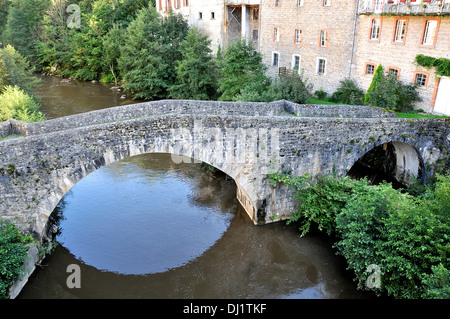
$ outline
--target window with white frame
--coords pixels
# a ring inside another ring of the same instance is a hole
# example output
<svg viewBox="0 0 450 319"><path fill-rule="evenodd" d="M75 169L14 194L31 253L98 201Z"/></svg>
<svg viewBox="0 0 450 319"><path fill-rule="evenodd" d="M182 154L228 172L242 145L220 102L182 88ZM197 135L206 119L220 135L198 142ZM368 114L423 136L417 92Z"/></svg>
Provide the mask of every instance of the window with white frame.
<svg viewBox="0 0 450 319"><path fill-rule="evenodd" d="M280 6L280 1L279 0L275 0L275 6Z"/></svg>
<svg viewBox="0 0 450 319"><path fill-rule="evenodd" d="M292 56L292 69L295 70L299 70L300 68L300 62L301 60L300 55L296 55L296 54Z"/></svg>
<svg viewBox="0 0 450 319"><path fill-rule="evenodd" d="M203 19L203 13L201 12L199 12L198 19L201 20Z"/></svg>
<svg viewBox="0 0 450 319"><path fill-rule="evenodd" d="M380 24L381 26L380 19L378 18L374 19L373 18L371 28L370 39L374 40L378 40L379 39L380 31Z"/></svg>
<svg viewBox="0 0 450 319"><path fill-rule="evenodd" d="M316 73L319 75L324 75L326 71L326 59L324 58L318 58L317 61Z"/></svg>
<svg viewBox="0 0 450 319"><path fill-rule="evenodd" d="M295 44L301 44L302 40L302 30L300 29L295 29L295 36L294 34L295 39L294 40Z"/></svg>
<svg viewBox="0 0 450 319"><path fill-rule="evenodd" d="M396 25L394 38L394 42L404 42L405 37L406 33L406 25L407 21L405 20L397 20Z"/></svg>
<svg viewBox="0 0 450 319"><path fill-rule="evenodd" d="M279 30L278 28L274 28L274 41L279 42L280 38Z"/></svg>
<svg viewBox="0 0 450 319"><path fill-rule="evenodd" d="M320 46L323 47L327 47L328 45L327 40L328 42L328 32L325 30L321 30L320 33Z"/></svg>
<svg viewBox="0 0 450 319"><path fill-rule="evenodd" d="M424 33L422 43L424 45L434 45L435 41L437 27L438 21L436 20L430 20L426 21Z"/></svg>
<svg viewBox="0 0 450 319"><path fill-rule="evenodd" d="M211 20L214 20L215 18L215 13L213 10L211 13Z"/></svg>
<svg viewBox="0 0 450 319"><path fill-rule="evenodd" d="M273 52L272 55L272 66L274 67L278 67L279 65L279 53L277 52Z"/></svg>
<svg viewBox="0 0 450 319"><path fill-rule="evenodd" d="M304 2L304 0L297 0L297 5L298 7L303 6Z"/></svg>
<svg viewBox="0 0 450 319"><path fill-rule="evenodd" d="M331 6L331 0L323 0L323 6Z"/></svg>

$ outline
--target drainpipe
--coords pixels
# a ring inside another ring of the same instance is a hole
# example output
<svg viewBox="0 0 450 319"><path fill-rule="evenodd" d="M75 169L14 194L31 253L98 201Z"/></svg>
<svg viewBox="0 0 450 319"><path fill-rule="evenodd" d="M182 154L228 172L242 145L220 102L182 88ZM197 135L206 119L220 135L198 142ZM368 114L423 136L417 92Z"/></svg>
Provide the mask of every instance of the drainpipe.
<svg viewBox="0 0 450 319"><path fill-rule="evenodd" d="M355 43L356 34L356 30L358 15L359 1L361 0L356 0L355 11L354 27L353 34L352 46L350 62L348 79L351 79L352 69L353 59Z"/></svg>

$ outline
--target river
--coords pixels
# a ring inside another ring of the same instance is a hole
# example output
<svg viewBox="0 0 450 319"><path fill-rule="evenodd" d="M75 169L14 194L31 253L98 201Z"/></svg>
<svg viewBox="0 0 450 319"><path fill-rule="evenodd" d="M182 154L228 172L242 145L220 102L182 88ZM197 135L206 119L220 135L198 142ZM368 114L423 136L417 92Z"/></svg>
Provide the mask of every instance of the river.
<svg viewBox="0 0 450 319"><path fill-rule="evenodd" d="M77 183L64 197L52 215L59 223L58 246L37 268L20 294L18 299L63 298L257 298L316 299L373 298L371 293L358 291L344 260L332 247L333 240L317 231L301 238L295 225L287 225L283 222L260 226L254 226L235 200L236 186L232 180L220 172L212 172L196 162L176 164L169 154L146 154L120 161L101 168ZM75 81L64 83L57 77L43 77L39 92L43 113L52 118L135 102L121 97L123 93L112 90L103 84ZM80 288L68 288L69 265L78 265Z"/></svg>

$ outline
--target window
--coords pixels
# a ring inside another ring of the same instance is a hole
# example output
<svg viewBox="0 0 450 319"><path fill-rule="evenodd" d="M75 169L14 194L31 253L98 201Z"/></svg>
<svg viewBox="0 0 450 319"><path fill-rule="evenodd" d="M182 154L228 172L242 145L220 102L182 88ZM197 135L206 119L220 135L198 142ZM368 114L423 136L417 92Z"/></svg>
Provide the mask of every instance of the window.
<svg viewBox="0 0 450 319"><path fill-rule="evenodd" d="M275 6L280 6L280 1L279 0L275 0Z"/></svg>
<svg viewBox="0 0 450 319"><path fill-rule="evenodd" d="M272 59L272 64L274 67L278 67L279 65L279 53L277 52L273 52Z"/></svg>
<svg viewBox="0 0 450 319"><path fill-rule="evenodd" d="M294 43L297 44L301 44L302 40L302 30L298 29L295 29Z"/></svg>
<svg viewBox="0 0 450 319"><path fill-rule="evenodd" d="M180 0L175 0L175 8L178 8L176 9L180 8Z"/></svg>
<svg viewBox="0 0 450 319"><path fill-rule="evenodd" d="M202 12L199 12L199 20L202 20L203 17Z"/></svg>
<svg viewBox="0 0 450 319"><path fill-rule="evenodd" d="M372 22L371 28L370 39L374 40L378 40L379 38L380 32L380 28L381 22L380 24L380 19L373 19Z"/></svg>
<svg viewBox="0 0 450 319"><path fill-rule="evenodd" d="M398 81L399 77L400 69L398 68L393 67L389 67L387 73L388 76L395 76L395 77Z"/></svg>
<svg viewBox="0 0 450 319"><path fill-rule="evenodd" d="M292 62L292 69L295 70L295 69L300 70L300 55L293 55Z"/></svg>
<svg viewBox="0 0 450 319"><path fill-rule="evenodd" d="M414 79L414 83L420 87L425 88L427 85L428 76L426 73L420 72L416 72L415 75Z"/></svg>
<svg viewBox="0 0 450 319"><path fill-rule="evenodd" d="M324 75L326 70L326 59L322 58L318 58L317 63L317 68L316 73L319 75Z"/></svg>
<svg viewBox="0 0 450 319"><path fill-rule="evenodd" d="M184 1L184 6L188 6L189 4L188 0L184 0L183 3Z"/></svg>
<svg viewBox="0 0 450 319"><path fill-rule="evenodd" d="M252 35L253 41L257 41L258 39L258 30L256 29L252 31Z"/></svg>
<svg viewBox="0 0 450 319"><path fill-rule="evenodd" d="M211 20L214 20L215 18L215 12L211 12Z"/></svg>
<svg viewBox="0 0 450 319"><path fill-rule="evenodd" d="M166 2L166 10L169 11L171 10L171 2L172 1L168 0Z"/></svg>
<svg viewBox="0 0 450 319"><path fill-rule="evenodd" d="M365 75L373 75L375 72L375 64L371 63L367 63L365 67Z"/></svg>
<svg viewBox="0 0 450 319"><path fill-rule="evenodd" d="M304 0L297 0L297 5L298 7L303 6L304 2Z"/></svg>
<svg viewBox="0 0 450 319"><path fill-rule="evenodd" d="M406 29L407 20L397 20L395 28L394 42L403 42L405 41Z"/></svg>
<svg viewBox="0 0 450 319"><path fill-rule="evenodd" d="M323 0L323 6L331 6L331 0Z"/></svg>
<svg viewBox="0 0 450 319"><path fill-rule="evenodd" d="M321 30L320 33L320 47L328 47L328 32L325 30Z"/></svg>
<svg viewBox="0 0 450 319"><path fill-rule="evenodd" d="M258 21L259 17L259 9L254 8L253 10L253 14L252 16L254 21Z"/></svg>
<svg viewBox="0 0 450 319"><path fill-rule="evenodd" d="M437 25L438 27L438 21L436 20L427 20L425 24L425 29L423 35L422 44L425 45L433 45L435 44Z"/></svg>
<svg viewBox="0 0 450 319"><path fill-rule="evenodd" d="M279 42L280 39L279 30L278 28L274 28L274 41Z"/></svg>

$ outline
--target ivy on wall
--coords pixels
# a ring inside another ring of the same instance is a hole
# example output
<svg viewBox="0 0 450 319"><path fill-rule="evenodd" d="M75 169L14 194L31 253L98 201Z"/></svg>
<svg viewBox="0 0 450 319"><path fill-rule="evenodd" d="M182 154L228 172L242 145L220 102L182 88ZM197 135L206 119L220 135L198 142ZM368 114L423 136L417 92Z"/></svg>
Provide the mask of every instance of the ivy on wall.
<svg viewBox="0 0 450 319"><path fill-rule="evenodd" d="M420 54L415 57L415 59L416 63L420 65L429 69L434 66L436 70L436 74L440 76L450 76L450 60L445 58L436 58Z"/></svg>

